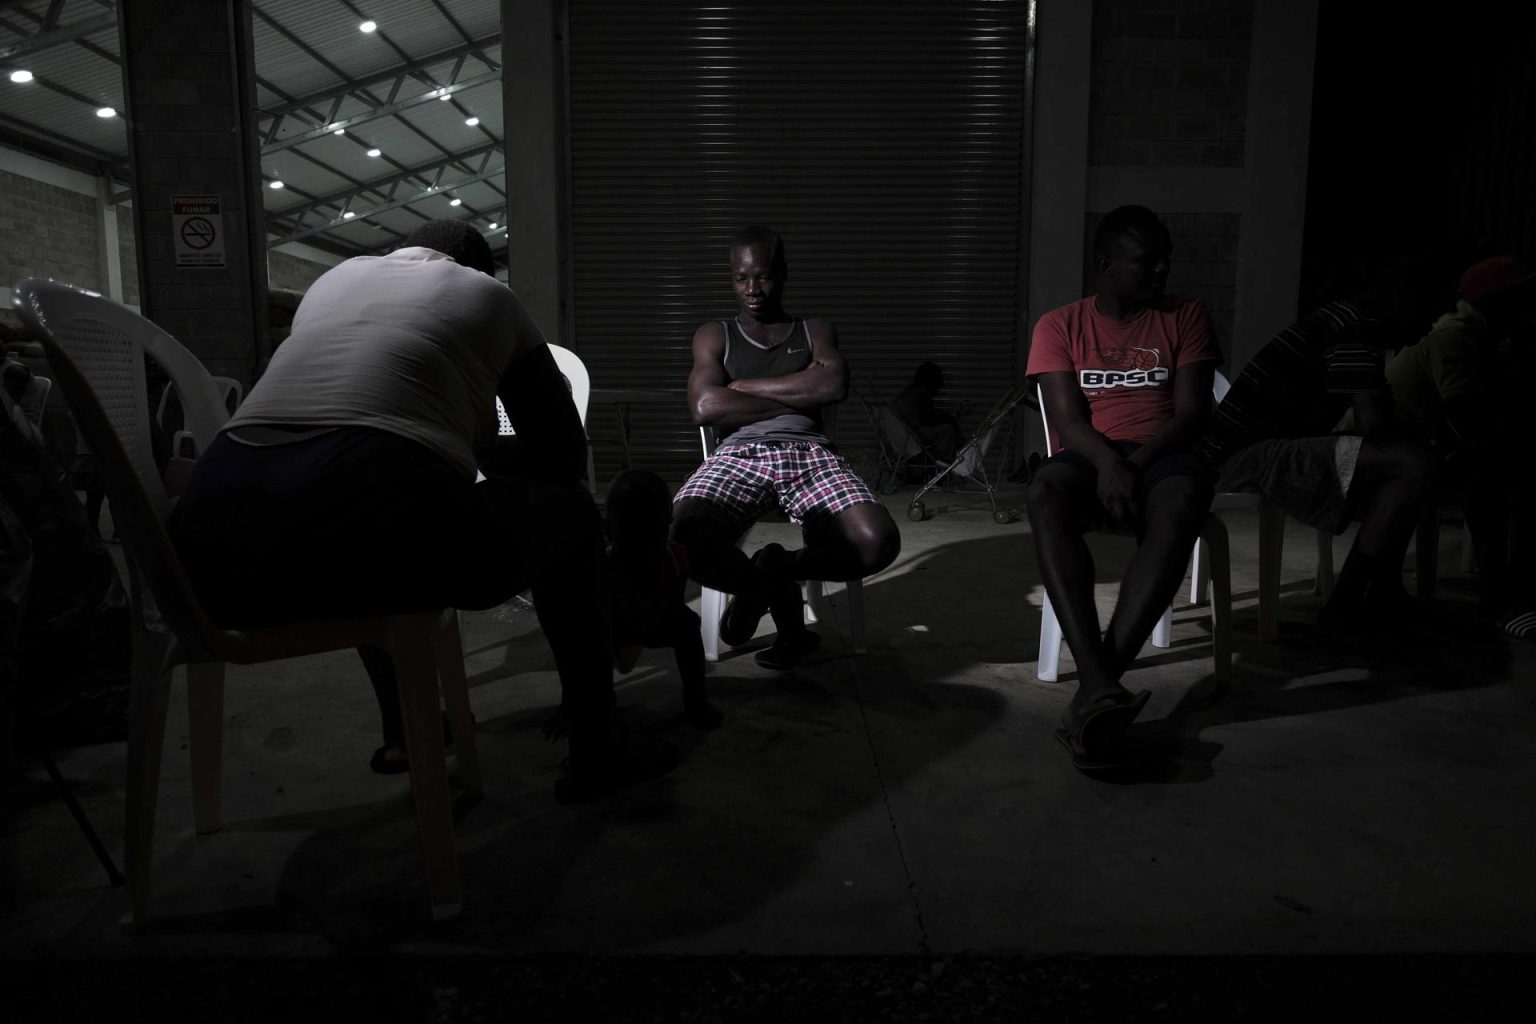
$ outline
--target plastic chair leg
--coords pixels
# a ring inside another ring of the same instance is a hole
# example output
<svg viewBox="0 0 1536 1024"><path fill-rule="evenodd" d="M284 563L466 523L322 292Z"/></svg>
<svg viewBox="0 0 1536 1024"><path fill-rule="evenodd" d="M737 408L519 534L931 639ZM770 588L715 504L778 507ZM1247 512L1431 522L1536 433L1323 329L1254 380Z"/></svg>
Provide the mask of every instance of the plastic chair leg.
<svg viewBox="0 0 1536 1024"><path fill-rule="evenodd" d="M189 724L189 748L194 808L194 826L197 834L208 834L221 828L222 750L225 667L224 662L199 662L186 665Z"/></svg>
<svg viewBox="0 0 1536 1024"><path fill-rule="evenodd" d="M170 683L164 648L136 623L133 632L133 647L125 805L124 864L130 897L129 926L141 925L147 920L152 877L153 837Z"/></svg>
<svg viewBox="0 0 1536 1024"><path fill-rule="evenodd" d="M436 613L391 617L391 655L395 664L403 716L412 788L424 858L432 917L436 921L455 916L462 910L462 893L457 867L453 828L453 817L443 741L435 644L439 623Z"/></svg>
<svg viewBox="0 0 1536 1024"><path fill-rule="evenodd" d="M706 587L701 587L700 607L701 629L705 659L708 663L719 661L720 644L719 633L721 616L723 615L726 598L725 593Z"/></svg>
<svg viewBox="0 0 1536 1024"><path fill-rule="evenodd" d="M1197 539L1193 549L1190 567L1190 602L1197 605L1207 599L1206 586L1208 568L1205 564L1206 559L1203 547L1203 539Z"/></svg>
<svg viewBox="0 0 1536 1024"><path fill-rule="evenodd" d="M846 594L850 615L850 635L853 651L858 654L866 653L864 592L862 580L855 580L847 583Z"/></svg>
<svg viewBox="0 0 1536 1024"><path fill-rule="evenodd" d="M1328 531L1320 529L1317 532L1317 572L1314 592L1320 595L1326 600L1331 596L1334 585L1333 553L1332 548L1333 537Z"/></svg>
<svg viewBox="0 0 1536 1024"><path fill-rule="evenodd" d="M1036 674L1037 679L1048 682L1057 682L1059 673L1060 651L1062 641L1062 634L1059 622L1056 617L1049 595L1045 593L1042 603L1039 634L1039 647Z"/></svg>
<svg viewBox="0 0 1536 1024"><path fill-rule="evenodd" d="M1151 637L1151 641L1154 647L1165 649L1172 646L1172 606L1163 611L1163 613L1154 627Z"/></svg>
<svg viewBox="0 0 1536 1024"><path fill-rule="evenodd" d="M476 796L483 795L483 782L478 759L472 710L469 700L459 619L456 610L451 609L444 612L439 621L436 639L437 663L444 703L446 707L454 742L461 784L466 791Z"/></svg>
<svg viewBox="0 0 1536 1024"><path fill-rule="evenodd" d="M1206 543L1211 605L1213 649L1213 674L1218 681L1224 682L1230 679L1232 663L1230 557L1228 532L1223 521L1218 516L1210 516L1202 537Z"/></svg>
<svg viewBox="0 0 1536 1024"><path fill-rule="evenodd" d="M1285 525L1284 510L1265 500L1259 508L1259 640L1274 640L1278 635L1279 592Z"/></svg>

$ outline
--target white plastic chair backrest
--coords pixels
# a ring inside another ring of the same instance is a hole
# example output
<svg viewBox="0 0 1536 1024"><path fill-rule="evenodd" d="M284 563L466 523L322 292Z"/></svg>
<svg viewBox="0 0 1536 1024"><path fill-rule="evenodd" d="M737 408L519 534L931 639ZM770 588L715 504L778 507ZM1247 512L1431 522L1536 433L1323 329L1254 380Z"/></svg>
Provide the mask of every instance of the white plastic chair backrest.
<svg viewBox="0 0 1536 1024"><path fill-rule="evenodd" d="M1047 456L1056 454L1042 387L1037 382L1036 387L1037 403L1039 407L1043 427L1047 444Z"/></svg>
<svg viewBox="0 0 1536 1024"><path fill-rule="evenodd" d="M566 381L581 421L585 427L590 399L590 376L581 359L572 350L553 344L546 344ZM515 432L499 396L496 401L499 436L514 436Z"/></svg>
<svg viewBox="0 0 1536 1024"><path fill-rule="evenodd" d="M1214 372L1213 385L1213 399L1215 404L1220 404L1224 399L1231 385L1228 379L1219 369Z"/></svg>
<svg viewBox="0 0 1536 1024"><path fill-rule="evenodd" d="M213 376L212 379L219 390L221 399L227 411L232 414L239 406L243 398L243 389L239 381L233 378L222 376ZM164 425L169 403L169 398L174 389L174 382L168 382L160 397L155 414L155 419Z"/></svg>
<svg viewBox="0 0 1536 1024"><path fill-rule="evenodd" d="M214 379L191 352L155 324L114 301L85 290L29 278L18 284L12 299L19 315L43 336L47 336L66 353L89 384L124 449L161 523L169 516L170 504L156 466L152 447L143 355L147 354L161 366L184 398L184 428L194 438L199 451L206 450L229 416ZM73 408L77 398L64 391Z"/></svg>
<svg viewBox="0 0 1536 1024"><path fill-rule="evenodd" d="M95 293L40 279L23 279L14 286L12 300L17 315L40 342L78 428L95 457L105 492L112 504L114 524L125 539L132 568L135 596L141 596L141 575L162 618L194 653L211 631L164 527L170 505L156 466L151 445L144 358L146 351L164 368L184 396L194 396L187 408L188 426L201 443L212 438L227 417L215 384L196 358L165 332L130 310Z"/></svg>

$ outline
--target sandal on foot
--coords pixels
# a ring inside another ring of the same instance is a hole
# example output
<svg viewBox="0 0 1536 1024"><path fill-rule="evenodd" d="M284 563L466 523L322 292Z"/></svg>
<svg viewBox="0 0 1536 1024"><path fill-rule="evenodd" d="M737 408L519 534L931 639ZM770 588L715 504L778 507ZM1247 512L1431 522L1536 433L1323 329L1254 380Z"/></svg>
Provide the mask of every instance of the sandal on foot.
<svg viewBox="0 0 1536 1024"><path fill-rule="evenodd" d="M804 656L814 651L820 646L821 635L807 630L791 638L781 637L768 647L756 653L754 660L761 666L769 669L782 671L792 669L800 663Z"/></svg>
<svg viewBox="0 0 1536 1024"><path fill-rule="evenodd" d="M1107 694L1093 701L1082 711L1074 715L1070 725L1065 723L1055 731L1056 737L1071 753L1074 766L1085 772L1098 771L1124 766L1130 762L1118 751L1118 740L1150 700L1150 690L1134 695Z"/></svg>

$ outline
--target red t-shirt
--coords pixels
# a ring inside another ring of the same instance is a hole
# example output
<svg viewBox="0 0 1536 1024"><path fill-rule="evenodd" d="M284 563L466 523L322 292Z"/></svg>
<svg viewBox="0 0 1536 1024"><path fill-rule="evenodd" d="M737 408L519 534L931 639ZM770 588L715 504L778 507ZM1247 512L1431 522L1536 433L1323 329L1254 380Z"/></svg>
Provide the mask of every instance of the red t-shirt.
<svg viewBox="0 0 1536 1024"><path fill-rule="evenodd" d="M1146 442L1174 415L1173 373L1178 367L1202 361L1220 362L1208 309L1200 301L1183 297L1167 297L1163 309L1149 308L1122 322L1098 312L1093 295L1046 313L1035 326L1027 366L1028 377L1051 372L1073 372L1089 405L1092 427L1110 441Z"/></svg>

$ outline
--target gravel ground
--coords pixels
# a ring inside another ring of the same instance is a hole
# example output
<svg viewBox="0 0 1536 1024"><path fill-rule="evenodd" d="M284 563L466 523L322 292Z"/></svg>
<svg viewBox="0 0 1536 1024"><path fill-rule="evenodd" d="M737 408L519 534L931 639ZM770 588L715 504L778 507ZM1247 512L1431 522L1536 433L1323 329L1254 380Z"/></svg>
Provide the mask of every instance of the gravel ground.
<svg viewBox="0 0 1536 1024"><path fill-rule="evenodd" d="M1099 958L1091 957L547 957L373 958L291 961L236 959L0 962L9 1021L274 1021L459 1022L597 1019L604 1022L909 1021L1161 1021L1265 1019L1305 1012L1352 1013L1379 1020L1392 1013L1419 1020L1439 1010L1461 1021L1489 1020L1524 989L1536 958L1521 956Z"/></svg>

